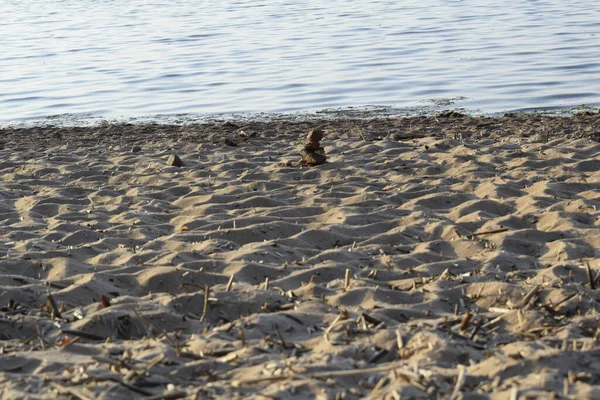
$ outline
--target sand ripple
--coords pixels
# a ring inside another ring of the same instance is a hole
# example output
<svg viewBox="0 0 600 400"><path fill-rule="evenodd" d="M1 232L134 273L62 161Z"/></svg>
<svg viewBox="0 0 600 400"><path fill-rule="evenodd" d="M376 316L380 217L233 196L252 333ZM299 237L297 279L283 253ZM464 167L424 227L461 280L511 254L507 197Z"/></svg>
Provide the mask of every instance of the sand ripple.
<svg viewBox="0 0 600 400"><path fill-rule="evenodd" d="M29 147L8 146L1 150L0 241L0 379L5 397L56 398L56 391L80 398L144 397L170 390L173 397L196 394L200 398L313 398L448 398L455 389L469 398L550 398L552 392L574 398L599 397L599 290L590 288L587 265L596 281L600 243L600 145L588 139L505 136L463 137L447 134L400 140L378 137L376 141L334 132L334 125L324 141L329 163L315 168L297 167L299 137L258 135L231 147L212 140L140 143L141 152L131 153L129 144L109 148L102 144ZM164 164L172 149L180 155L185 165L181 169ZM47 304L49 292L60 310L60 319Z"/></svg>

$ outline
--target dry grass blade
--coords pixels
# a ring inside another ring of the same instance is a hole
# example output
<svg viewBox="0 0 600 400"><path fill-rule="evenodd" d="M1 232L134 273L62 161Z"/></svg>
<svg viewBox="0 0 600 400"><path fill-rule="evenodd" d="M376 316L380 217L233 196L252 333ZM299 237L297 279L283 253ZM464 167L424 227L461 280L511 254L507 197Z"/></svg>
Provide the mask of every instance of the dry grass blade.
<svg viewBox="0 0 600 400"><path fill-rule="evenodd" d="M518 308L523 308L527 306L532 299L537 293L540 289L540 285L535 285L524 297Z"/></svg>
<svg viewBox="0 0 600 400"><path fill-rule="evenodd" d="M590 267L589 262L586 262L586 266L588 282L589 285L592 290L595 290L595 280L594 280L592 271Z"/></svg>
<svg viewBox="0 0 600 400"><path fill-rule="evenodd" d="M461 366L459 374L457 378L456 384L452 393L450 397L451 400L458 399L460 395L463 386L464 386L466 379L466 368L465 368Z"/></svg>
<svg viewBox="0 0 600 400"><path fill-rule="evenodd" d="M151 321L142 315L137 312L138 311L134 309L133 311L137 317L141 319L143 321L149 326L157 333L161 332L159 328ZM162 333L164 336L175 349L180 353L180 347L178 343L176 343L163 329Z"/></svg>
<svg viewBox="0 0 600 400"><path fill-rule="evenodd" d="M346 269L345 274L345 279L344 290L347 291L349 290L351 282L351 273L350 269Z"/></svg>
<svg viewBox="0 0 600 400"><path fill-rule="evenodd" d="M227 284L226 289L227 292L231 291L235 275L236 274L232 273Z"/></svg>
<svg viewBox="0 0 600 400"><path fill-rule="evenodd" d="M107 339L105 337L91 333L75 330L62 329L61 332L64 334L72 335L80 337L86 339L103 341Z"/></svg>
<svg viewBox="0 0 600 400"><path fill-rule="evenodd" d="M52 308L53 316L56 318L61 319L61 314L59 309L54 298L50 292L48 291L47 297L51 310Z"/></svg>
<svg viewBox="0 0 600 400"><path fill-rule="evenodd" d="M469 340L473 340L478 332L482 325L482 318L480 317L476 320L475 327L472 332L469 338L471 339Z"/></svg>
<svg viewBox="0 0 600 400"><path fill-rule="evenodd" d="M403 365L393 364L395 365L390 365L377 367L360 369L344 370L324 371L312 373L309 374L310 377L315 378L340 377L357 375L364 374L370 374L390 371L394 370L397 374L402 375L408 378L417 379L415 380L421 379L419 375L411 371L403 369Z"/></svg>
<svg viewBox="0 0 600 400"><path fill-rule="evenodd" d="M281 343L280 343L282 348L284 349L288 348L288 346L283 337L283 336L280 331L277 325L274 325L274 328L279 338Z"/></svg>
<svg viewBox="0 0 600 400"><path fill-rule="evenodd" d="M209 303L209 294L210 290L209 286L205 286L204 297L203 312L200 319L200 322L203 322L207 316Z"/></svg>
<svg viewBox="0 0 600 400"><path fill-rule="evenodd" d="M293 375L281 375L279 376L270 376L251 379L247 379L235 381L231 382L233 387L237 387L251 385L264 382L268 382L282 380L292 378L295 376Z"/></svg>
<svg viewBox="0 0 600 400"><path fill-rule="evenodd" d="M187 396L189 394L185 391L171 391L163 393L162 393L150 396L144 398L144 400L173 400L183 398Z"/></svg>
<svg viewBox="0 0 600 400"><path fill-rule="evenodd" d="M478 232L473 234L474 237L485 235L500 233L505 232L509 230L508 228L499 228L501 229L489 230L491 231Z"/></svg>
<svg viewBox="0 0 600 400"><path fill-rule="evenodd" d="M63 393L68 394L72 396L81 400L93 400L93 397L90 397L82 393L78 390L74 388L69 388L54 382L50 382L50 384L60 392Z"/></svg>

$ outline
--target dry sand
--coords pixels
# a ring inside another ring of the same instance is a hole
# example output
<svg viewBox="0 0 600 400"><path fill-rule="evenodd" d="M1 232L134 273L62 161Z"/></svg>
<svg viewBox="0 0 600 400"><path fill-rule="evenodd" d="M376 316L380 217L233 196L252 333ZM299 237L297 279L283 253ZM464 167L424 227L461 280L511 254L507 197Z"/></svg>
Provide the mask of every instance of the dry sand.
<svg viewBox="0 0 600 400"><path fill-rule="evenodd" d="M600 236L600 115L588 114L570 118L515 115L503 118L474 118L451 114L427 118L260 123L181 126L129 125L76 128L7 129L0 131L0 397L4 399L135 399L139 398L256 399L401 399L432 398L497 399L600 398L599 270ZM305 133L313 126L322 126L328 163L314 168L297 164ZM181 156L183 167L165 165L172 151Z"/></svg>

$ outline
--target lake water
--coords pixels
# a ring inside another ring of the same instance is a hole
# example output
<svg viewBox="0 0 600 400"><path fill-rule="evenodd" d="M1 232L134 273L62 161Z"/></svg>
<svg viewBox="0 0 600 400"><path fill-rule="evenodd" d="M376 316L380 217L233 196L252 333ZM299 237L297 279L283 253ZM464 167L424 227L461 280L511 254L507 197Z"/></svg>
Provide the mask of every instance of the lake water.
<svg viewBox="0 0 600 400"><path fill-rule="evenodd" d="M398 110L437 108L462 108L489 113L534 108L566 108L584 104L600 107L600 2L552 0L493 1L479 0L412 1L310 0L281 1L233 0L0 0L0 119L5 122L54 116L126 118L165 114L210 115L220 113L288 113L335 108L381 105Z"/></svg>

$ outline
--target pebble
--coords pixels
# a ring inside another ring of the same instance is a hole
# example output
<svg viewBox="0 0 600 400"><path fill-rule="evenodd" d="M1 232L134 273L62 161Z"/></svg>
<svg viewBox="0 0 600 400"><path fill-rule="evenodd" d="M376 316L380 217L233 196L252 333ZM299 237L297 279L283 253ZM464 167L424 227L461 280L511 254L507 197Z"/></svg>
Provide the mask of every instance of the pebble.
<svg viewBox="0 0 600 400"><path fill-rule="evenodd" d="M167 161L167 165L171 166L180 167L184 164L183 163L181 159L175 154L171 154L168 159Z"/></svg>

